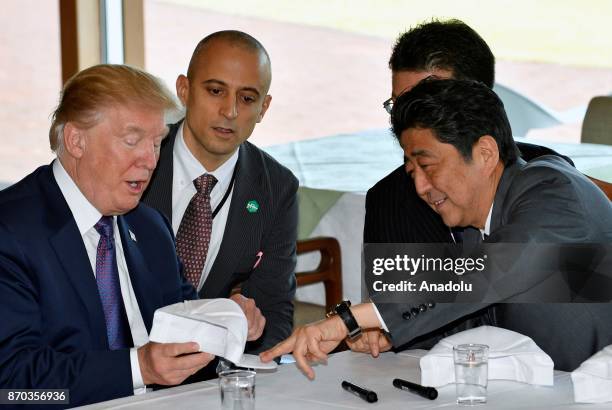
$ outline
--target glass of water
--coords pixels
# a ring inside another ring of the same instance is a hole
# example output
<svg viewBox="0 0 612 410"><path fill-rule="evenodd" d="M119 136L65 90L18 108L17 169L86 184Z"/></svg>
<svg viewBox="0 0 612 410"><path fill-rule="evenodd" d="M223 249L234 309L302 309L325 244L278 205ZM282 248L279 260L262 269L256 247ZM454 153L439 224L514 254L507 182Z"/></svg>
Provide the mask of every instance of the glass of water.
<svg viewBox="0 0 612 410"><path fill-rule="evenodd" d="M219 385L221 401L221 408L224 410L255 410L255 378L256 374L254 371L234 370L227 370L219 373Z"/></svg>
<svg viewBox="0 0 612 410"><path fill-rule="evenodd" d="M488 363L488 356L489 346L481 344L462 344L453 347L457 403L460 405L474 405L486 403L487 399Z"/></svg>

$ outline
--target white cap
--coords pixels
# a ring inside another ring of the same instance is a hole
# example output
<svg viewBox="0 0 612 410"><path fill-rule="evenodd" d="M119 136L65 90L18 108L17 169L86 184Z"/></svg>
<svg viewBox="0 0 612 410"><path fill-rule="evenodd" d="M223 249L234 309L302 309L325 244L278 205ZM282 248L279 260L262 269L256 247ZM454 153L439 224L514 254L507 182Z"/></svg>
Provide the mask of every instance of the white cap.
<svg viewBox="0 0 612 410"><path fill-rule="evenodd" d="M248 328L247 320L240 306L231 299L213 299L189 300L157 309L154 315L153 324L149 340L160 343L171 343L198 342L201 352L207 352L226 359L241 367L265 369L273 369L277 367L276 362L264 363L259 360L258 356L243 354L247 340Z"/></svg>

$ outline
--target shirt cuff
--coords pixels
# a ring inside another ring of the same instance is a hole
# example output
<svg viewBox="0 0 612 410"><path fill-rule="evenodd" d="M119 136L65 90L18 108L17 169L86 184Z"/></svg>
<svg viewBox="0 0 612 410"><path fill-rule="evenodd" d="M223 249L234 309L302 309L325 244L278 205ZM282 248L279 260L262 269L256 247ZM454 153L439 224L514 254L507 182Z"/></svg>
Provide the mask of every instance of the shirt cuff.
<svg viewBox="0 0 612 410"><path fill-rule="evenodd" d="M132 375L133 387L134 395L138 395L146 393L146 387L144 383L140 369L138 357L137 348L130 348L130 358Z"/></svg>
<svg viewBox="0 0 612 410"><path fill-rule="evenodd" d="M389 332L389 330L380 313L375 303L372 303L373 308L376 315L381 324L381 328L387 332L388 334Z"/></svg>

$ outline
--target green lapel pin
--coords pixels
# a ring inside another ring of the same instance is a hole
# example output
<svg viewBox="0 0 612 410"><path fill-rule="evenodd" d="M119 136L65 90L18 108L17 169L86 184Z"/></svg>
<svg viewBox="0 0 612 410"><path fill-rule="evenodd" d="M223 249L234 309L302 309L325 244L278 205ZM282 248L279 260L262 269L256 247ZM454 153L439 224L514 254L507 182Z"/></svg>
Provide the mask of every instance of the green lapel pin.
<svg viewBox="0 0 612 410"><path fill-rule="evenodd" d="M259 205L257 201L255 200L249 200L247 203L246 208L249 213L256 213L259 209Z"/></svg>

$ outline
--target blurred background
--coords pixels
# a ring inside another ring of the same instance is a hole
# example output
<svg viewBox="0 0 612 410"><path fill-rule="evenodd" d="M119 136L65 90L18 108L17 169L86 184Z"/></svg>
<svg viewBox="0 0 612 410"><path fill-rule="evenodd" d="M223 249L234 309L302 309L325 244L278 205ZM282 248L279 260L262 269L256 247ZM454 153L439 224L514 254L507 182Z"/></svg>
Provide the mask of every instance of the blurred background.
<svg viewBox="0 0 612 410"><path fill-rule="evenodd" d="M581 123L591 97L612 94L612 24L612 2L601 0L580 1L564 0L419 1L397 0L311 0L298 2L277 0L224 2L205 0L3 0L0 25L0 121L4 126L0 156L0 184L13 183L53 157L47 144L50 115L57 103L63 79L71 72L101 62L124 62L143 67L163 79L172 91L178 73L184 73L195 44L208 33L224 29L236 29L246 31L261 41L270 53L273 65L272 104L263 122L256 127L251 141L262 147L388 127L388 116L380 105L390 94L390 73L387 62L394 40L400 33L421 22L435 18L458 18L469 24L488 42L497 58L497 82L526 98L555 120L529 129L525 135L527 139L560 143L580 143Z"/></svg>

